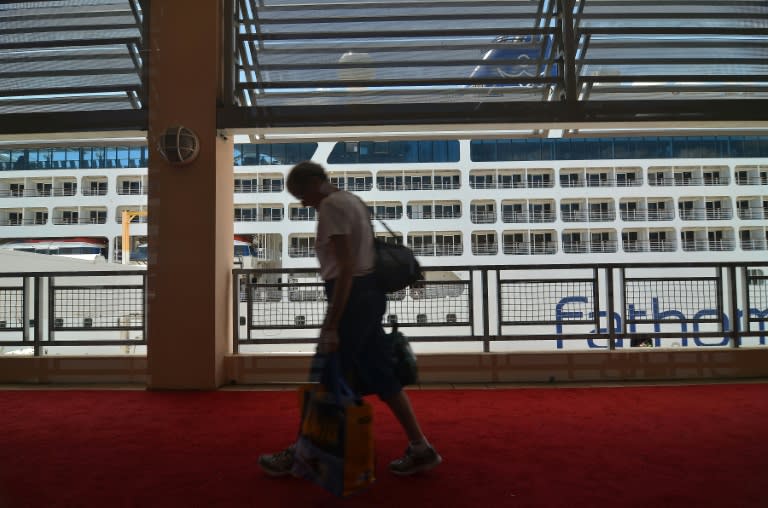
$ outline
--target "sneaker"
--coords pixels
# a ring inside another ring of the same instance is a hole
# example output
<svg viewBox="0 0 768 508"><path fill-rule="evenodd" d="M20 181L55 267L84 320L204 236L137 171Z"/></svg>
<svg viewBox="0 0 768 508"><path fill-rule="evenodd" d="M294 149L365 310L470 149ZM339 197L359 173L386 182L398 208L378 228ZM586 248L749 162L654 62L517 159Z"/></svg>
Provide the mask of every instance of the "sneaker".
<svg viewBox="0 0 768 508"><path fill-rule="evenodd" d="M292 445L287 448L279 452L272 454L266 454L259 456L258 463L262 470L267 474L274 477L286 476L291 474L291 470L294 462L294 449Z"/></svg>
<svg viewBox="0 0 768 508"><path fill-rule="evenodd" d="M422 452L417 454L413 450L411 446L406 449L404 456L390 463L389 468L392 473L401 476L405 476L427 471L437 466L442 462L442 458L431 446Z"/></svg>

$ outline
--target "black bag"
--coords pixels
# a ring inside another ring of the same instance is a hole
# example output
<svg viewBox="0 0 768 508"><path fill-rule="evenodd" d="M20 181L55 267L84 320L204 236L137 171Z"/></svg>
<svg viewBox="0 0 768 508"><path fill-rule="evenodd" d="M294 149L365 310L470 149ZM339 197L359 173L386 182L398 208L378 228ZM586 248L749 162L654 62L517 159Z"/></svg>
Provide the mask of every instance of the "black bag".
<svg viewBox="0 0 768 508"><path fill-rule="evenodd" d="M412 385L418 383L418 367L416 357L406 337L398 331L397 326L394 326L391 333L389 335L392 342L392 356L394 373L402 386Z"/></svg>
<svg viewBox="0 0 768 508"><path fill-rule="evenodd" d="M375 274L379 287L386 292L394 292L413 285L424 277L419 263L412 249L400 244L391 244L382 239L378 238L374 235L375 267ZM382 220L384 226L394 238L395 236Z"/></svg>

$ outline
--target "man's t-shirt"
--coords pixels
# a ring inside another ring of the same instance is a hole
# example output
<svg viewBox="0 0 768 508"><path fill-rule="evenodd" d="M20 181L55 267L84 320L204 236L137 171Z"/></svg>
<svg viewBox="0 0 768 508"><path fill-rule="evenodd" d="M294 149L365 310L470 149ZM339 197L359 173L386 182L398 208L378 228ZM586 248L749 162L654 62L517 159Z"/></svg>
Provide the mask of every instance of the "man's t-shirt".
<svg viewBox="0 0 768 508"><path fill-rule="evenodd" d="M335 249L329 238L336 235L346 235L351 250L349 254L355 265L352 276L361 276L373 272L375 262L372 231L369 216L369 211L362 201L354 195L345 191L338 191L332 193L322 200L318 209L319 218L318 222L315 248L320 267L320 275L323 280L335 279L338 274Z"/></svg>

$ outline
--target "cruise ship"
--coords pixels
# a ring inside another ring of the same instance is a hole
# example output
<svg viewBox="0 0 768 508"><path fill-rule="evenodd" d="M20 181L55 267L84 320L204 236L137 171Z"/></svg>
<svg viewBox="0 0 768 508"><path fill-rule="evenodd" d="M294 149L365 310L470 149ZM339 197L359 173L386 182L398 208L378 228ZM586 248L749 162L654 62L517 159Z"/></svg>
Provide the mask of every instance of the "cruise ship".
<svg viewBox="0 0 768 508"><path fill-rule="evenodd" d="M303 207L285 190L285 177L294 163L310 159L325 165L333 185L356 193L368 203L373 217L384 220L400 241L414 248L424 266L528 265L610 262L625 263L710 261L714 250L718 261L765 261L768 247L768 137L759 136L458 139L359 140L254 144L247 135L237 135L233 156L235 265L244 268L303 268L316 266L314 251L315 209ZM89 246L109 263L146 263L147 143L140 138L84 144L59 141L0 145L0 248L24 250L33 239L38 245L67 242ZM123 221L128 223L131 259L123 258ZM377 235L390 236L376 220ZM63 255L73 250L48 250Z"/></svg>

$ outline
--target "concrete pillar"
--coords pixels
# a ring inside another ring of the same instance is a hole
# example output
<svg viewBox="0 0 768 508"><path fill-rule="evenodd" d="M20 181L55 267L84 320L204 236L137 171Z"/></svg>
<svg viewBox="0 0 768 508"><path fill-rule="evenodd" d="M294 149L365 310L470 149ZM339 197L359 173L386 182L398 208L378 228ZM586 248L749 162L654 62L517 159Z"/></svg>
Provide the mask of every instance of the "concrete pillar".
<svg viewBox="0 0 768 508"><path fill-rule="evenodd" d="M233 258L233 141L216 133L216 110L221 90L221 61L222 1L161 0L151 2L148 46L149 68L149 149L148 231L149 247L148 272L148 387L152 389L214 389L224 383L223 358L231 349L232 326L231 307L231 273ZM198 134L200 149L198 157L188 165L174 166L164 161L157 149L158 136L167 128L180 125Z"/></svg>

